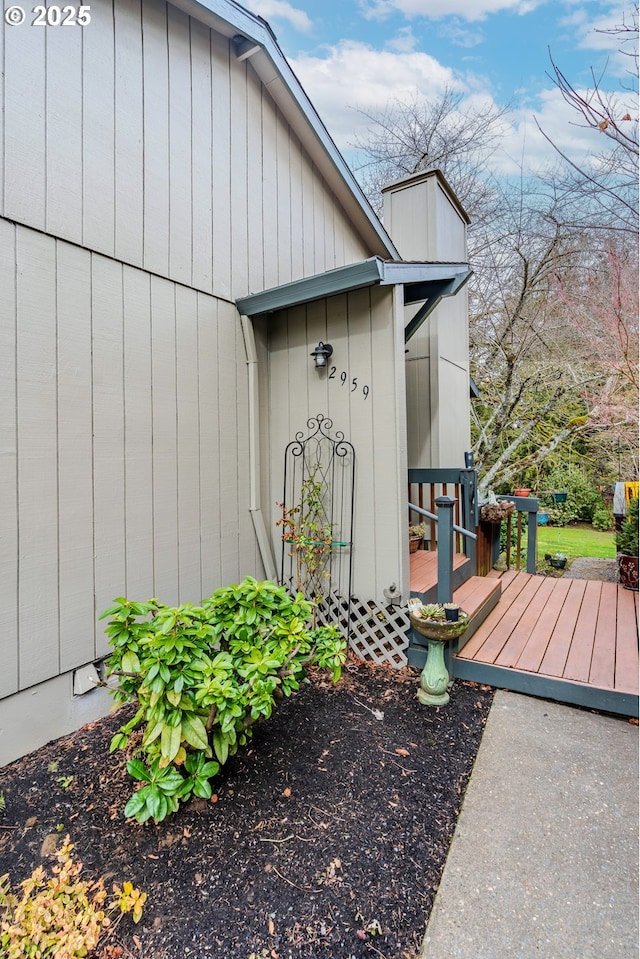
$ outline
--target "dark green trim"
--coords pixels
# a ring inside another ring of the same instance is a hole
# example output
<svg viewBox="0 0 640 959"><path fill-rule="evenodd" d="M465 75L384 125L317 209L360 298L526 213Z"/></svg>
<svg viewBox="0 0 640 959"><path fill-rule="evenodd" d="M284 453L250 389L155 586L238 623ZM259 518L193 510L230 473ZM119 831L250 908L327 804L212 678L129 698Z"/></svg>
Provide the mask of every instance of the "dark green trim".
<svg viewBox="0 0 640 959"><path fill-rule="evenodd" d="M472 274L466 263L419 263L382 260L379 256L367 259L237 299L236 306L241 315L252 317L271 313L328 297L375 285L389 286L404 285L404 304L427 301L418 312L421 324L443 296L455 295Z"/></svg>
<svg viewBox="0 0 640 959"><path fill-rule="evenodd" d="M475 662L455 657L453 663L453 674L455 678L464 679L508 690L558 702L586 707L620 715L638 717L639 713L639 700L637 695L608 690L560 679L555 679L513 669Z"/></svg>

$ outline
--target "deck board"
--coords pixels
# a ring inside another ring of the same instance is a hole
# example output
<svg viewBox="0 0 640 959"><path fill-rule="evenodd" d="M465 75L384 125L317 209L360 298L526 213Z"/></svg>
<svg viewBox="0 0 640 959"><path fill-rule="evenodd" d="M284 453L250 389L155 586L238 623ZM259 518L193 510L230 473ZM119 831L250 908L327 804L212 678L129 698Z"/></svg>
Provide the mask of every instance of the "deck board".
<svg viewBox="0 0 640 959"><path fill-rule="evenodd" d="M615 678L614 687L620 691L634 693L637 689L637 683L639 663L638 650L638 626L637 609L638 593L632 593L621 588L618 592Z"/></svg>
<svg viewBox="0 0 640 959"><path fill-rule="evenodd" d="M589 679L598 612L602 583L597 581L588 581L576 625L564 672L563 678L586 683Z"/></svg>
<svg viewBox="0 0 640 959"><path fill-rule="evenodd" d="M410 555L410 592L415 593L424 593L436 586L438 581L437 562L437 550L418 550ZM454 570L468 562L468 558L465 554L454 553L453 566Z"/></svg>
<svg viewBox="0 0 640 959"><path fill-rule="evenodd" d="M616 630L617 604L617 586L612 583L603 583L601 592L589 678L589 683L602 688L613 689L615 676Z"/></svg>
<svg viewBox="0 0 640 959"><path fill-rule="evenodd" d="M503 589L501 600L454 659L454 674L514 690L629 715L638 715L638 596L613 583L534 576L521 572L500 578Z"/></svg>
<svg viewBox="0 0 640 959"><path fill-rule="evenodd" d="M564 671L575 628L586 587L586 580L567 580L570 585L561 611L559 615L548 646L543 658L537 671L547 676L560 678L564 675Z"/></svg>
<svg viewBox="0 0 640 959"><path fill-rule="evenodd" d="M522 668L519 664L519 660L530 643L536 630L540 625L546 609L553 592L553 581L546 579L539 587L518 622L518 628L514 630L500 653L496 658L496 665L512 667L517 665ZM550 635L550 627L546 636Z"/></svg>
<svg viewBox="0 0 640 959"><path fill-rule="evenodd" d="M552 587L544 605L527 641L514 665L520 669L532 672L538 672L551 642L570 586L570 580L560 580L557 588L553 588L556 584L551 580Z"/></svg>

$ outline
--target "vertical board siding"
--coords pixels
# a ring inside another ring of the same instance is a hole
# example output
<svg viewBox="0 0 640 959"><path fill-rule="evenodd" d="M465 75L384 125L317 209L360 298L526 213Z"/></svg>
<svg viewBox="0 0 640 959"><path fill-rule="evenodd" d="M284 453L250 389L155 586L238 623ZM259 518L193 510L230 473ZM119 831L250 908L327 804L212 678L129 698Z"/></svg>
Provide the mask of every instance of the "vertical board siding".
<svg viewBox="0 0 640 959"><path fill-rule="evenodd" d="M94 427L93 465L94 487L94 524L95 546L94 571L95 611L97 616L110 605L112 599L126 593L125 510L125 450L123 284L123 269L119 264L95 255L92 262L92 304L93 326L92 349L92 396ZM104 655L108 650L105 635L99 630L96 639L96 655Z"/></svg>
<svg viewBox="0 0 640 959"><path fill-rule="evenodd" d="M18 569L16 561L18 546L17 430L16 419L16 300L15 296L16 276L15 261L16 227L0 219L0 328L0 491L0 603L3 610L3 627L0 631L0 697L16 692L19 686L18 667Z"/></svg>
<svg viewBox="0 0 640 959"><path fill-rule="evenodd" d="M93 20L88 29L82 28L83 55L82 110L83 122L82 156L83 225L82 236L77 240L91 250L113 256L115 249L115 114L114 89L115 56L114 39L114 16L111 4L105 2L92 11Z"/></svg>
<svg viewBox="0 0 640 959"><path fill-rule="evenodd" d="M189 17L173 6L168 5L169 94L169 153L170 173L169 190L170 276L182 283L191 283L192 237L192 116Z"/></svg>
<svg viewBox="0 0 640 959"><path fill-rule="evenodd" d="M141 0L118 0L115 8L115 254L118 259L130 264L143 265L143 235L144 173L143 150L143 65Z"/></svg>
<svg viewBox="0 0 640 959"><path fill-rule="evenodd" d="M92 342L90 253L64 243L57 243L57 363L59 542L60 667L62 671L93 659L95 639L93 596L93 483L92 460L91 357Z"/></svg>
<svg viewBox="0 0 640 959"><path fill-rule="evenodd" d="M41 27L46 40L46 231L55 235L70 239L82 236L82 32L84 28L71 28Z"/></svg>
<svg viewBox="0 0 640 959"><path fill-rule="evenodd" d="M201 598L200 551L200 477L198 351L197 295L194 291L176 286L176 361L178 481L178 550L180 573L180 602L198 602Z"/></svg>
<svg viewBox="0 0 640 959"><path fill-rule="evenodd" d="M239 536L237 503L238 487L238 441L237 416L238 367L236 361L236 312L232 305L220 302L218 314L218 389L220 416L219 425L220 460L219 486L221 523L220 528L222 541L224 545L222 557L222 583L232 582L239 574Z"/></svg>
<svg viewBox="0 0 640 959"><path fill-rule="evenodd" d="M6 171L3 201L8 218L216 296L229 299L323 271L370 255L357 232L248 60L238 61L231 41L161 0L107 0L92 12L92 23L86 28L5 29L4 127Z"/></svg>
<svg viewBox="0 0 640 959"><path fill-rule="evenodd" d="M244 342L235 306L45 235L0 220L0 242L2 401L0 408L0 467L2 471L0 589L5 611L5 626L0 636L0 695L10 695L109 653L99 616L119 594L143 601L156 594L164 603L196 602L219 586L247 575L264 576L249 511L248 390Z"/></svg>
<svg viewBox="0 0 640 959"><path fill-rule="evenodd" d="M404 454L397 437L397 385L397 350L392 319L393 293L388 290L361 290L281 312L269 320L269 350L268 399L271 440L269 468L270 488L266 496L270 509L265 509L278 567L281 555L281 543L276 524L280 512L275 505L282 497L285 447L299 431L306 435L308 418L322 414L332 419L334 431L341 430L355 448L356 466L354 550L353 554L354 594L365 599L380 599L384 588L401 581L403 572L400 558L401 540L398 518L402 513L400 499L406 487L398 485L398 457ZM309 354L319 340L332 343L334 351L326 371L317 371Z"/></svg>
<svg viewBox="0 0 640 959"><path fill-rule="evenodd" d="M141 271L126 267L123 271L123 346L125 499L126 594L132 598L149 599L153 594L153 522L151 348L150 286L148 276Z"/></svg>
<svg viewBox="0 0 640 959"><path fill-rule="evenodd" d="M153 489L154 595L170 606L178 604L180 596L178 549L178 497L177 486L178 464L177 434L176 345L175 285L168 281L151 277L151 338L152 385Z"/></svg>
<svg viewBox="0 0 640 959"><path fill-rule="evenodd" d="M170 172L169 163L169 66L167 54L167 5L161 0L148 0L142 6L142 41L144 97L143 104L144 130L144 198L143 227L144 233L143 264L145 268L163 276L169 276L169 204L161 199L169 195Z"/></svg>
<svg viewBox="0 0 640 959"><path fill-rule="evenodd" d="M46 177L45 154L46 130L46 66L45 43L48 28L39 28L24 25L5 29L4 44L5 74L3 111L5 135L5 152L4 211L8 217L44 230L46 213Z"/></svg>
<svg viewBox="0 0 640 959"><path fill-rule="evenodd" d="M32 685L58 673L59 661L58 577L58 525L56 345L56 251L54 242L40 234L22 229L17 232L17 400L19 511L19 621L20 649L19 670L21 687Z"/></svg>
<svg viewBox="0 0 640 959"><path fill-rule="evenodd" d="M220 491L220 460L219 429L221 404L218 389L218 310L216 301L199 293L197 306L198 314L198 375L200 422L199 444L200 492L201 513L200 518L201 567L202 571L201 594L203 598L210 595L217 586L223 584Z"/></svg>
<svg viewBox="0 0 640 959"><path fill-rule="evenodd" d="M212 160L213 154L212 75L210 41L210 31L197 21L191 19L191 63L192 109L193 116L191 135L192 161L192 220L193 228L192 251L192 285L201 290L212 290L214 286L212 267L213 247L213 199Z"/></svg>
<svg viewBox="0 0 640 959"><path fill-rule="evenodd" d="M230 44L217 33L211 32L212 95L213 167L212 177L213 189L212 203L213 211L213 290L218 296L229 299L232 291L231 240L231 197L230 193L231 171L231 152L229 147L231 138Z"/></svg>

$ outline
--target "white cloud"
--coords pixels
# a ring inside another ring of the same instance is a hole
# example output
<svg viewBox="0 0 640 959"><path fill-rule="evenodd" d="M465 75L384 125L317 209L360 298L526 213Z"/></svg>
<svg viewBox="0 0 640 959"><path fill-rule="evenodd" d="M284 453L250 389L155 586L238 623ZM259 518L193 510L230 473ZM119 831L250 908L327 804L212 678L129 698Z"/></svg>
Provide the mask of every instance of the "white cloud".
<svg viewBox="0 0 640 959"><path fill-rule="evenodd" d="M503 11L509 11L521 15L528 13L547 2L547 0L360 0L361 9L366 19L383 20L397 11L409 18L418 17L429 19L439 19L444 17L459 16L468 21L484 20L488 15Z"/></svg>
<svg viewBox="0 0 640 959"><path fill-rule="evenodd" d="M253 13L267 20L285 20L296 30L302 33L310 33L313 27L312 21L305 11L296 8L284 0L250 0L245 5Z"/></svg>
<svg viewBox="0 0 640 959"><path fill-rule="evenodd" d="M345 40L327 50L326 58L304 55L290 61L292 67L339 148L347 151L357 135L366 129L367 121L357 112L364 109L376 114L392 101L411 101L418 95L438 94L447 86L461 87L452 70L443 66L433 56L420 52L394 52L390 50L378 51L363 43Z"/></svg>

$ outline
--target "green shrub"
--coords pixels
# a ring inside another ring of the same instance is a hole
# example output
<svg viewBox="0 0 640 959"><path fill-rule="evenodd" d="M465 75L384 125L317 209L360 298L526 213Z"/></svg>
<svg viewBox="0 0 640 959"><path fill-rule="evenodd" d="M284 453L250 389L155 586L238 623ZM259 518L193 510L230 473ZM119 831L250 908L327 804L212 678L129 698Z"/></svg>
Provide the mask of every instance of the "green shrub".
<svg viewBox="0 0 640 959"><path fill-rule="evenodd" d="M127 749L138 726L144 725L140 751L145 759L131 758L127 765L129 773L143 784L126 803L125 814L142 822L151 818L160 822L193 794L205 799L213 795L210 781L224 763L250 738L252 725L261 718L268 718L277 702L298 689L310 664L329 669L336 682L346 658L346 642L335 627L310 627L314 607L300 594L292 598L283 587L247 577L241 584L218 589L199 606L166 607L154 599L142 604L119 598L101 617L112 616L106 630L113 653L107 663L107 674L120 680L114 695L117 702L134 701L139 706L133 718L112 738L111 749Z"/></svg>
<svg viewBox="0 0 640 959"><path fill-rule="evenodd" d="M605 531L611 530L613 527L613 518L611 513L603 506L594 511L592 521L592 525L596 530Z"/></svg>
<svg viewBox="0 0 640 959"><path fill-rule="evenodd" d="M553 524L562 526L577 520L591 522L595 511L602 506L602 498L593 478L588 471L571 464L557 468L550 472L544 477L543 484L547 492L540 498L545 507L549 507L550 520ZM565 491L569 494L565 504L555 504L550 494L555 491Z"/></svg>
<svg viewBox="0 0 640 959"><path fill-rule="evenodd" d="M639 556L639 499L636 497L628 504L626 517L622 524L621 530L615 535L615 541L618 552L629 556Z"/></svg>

